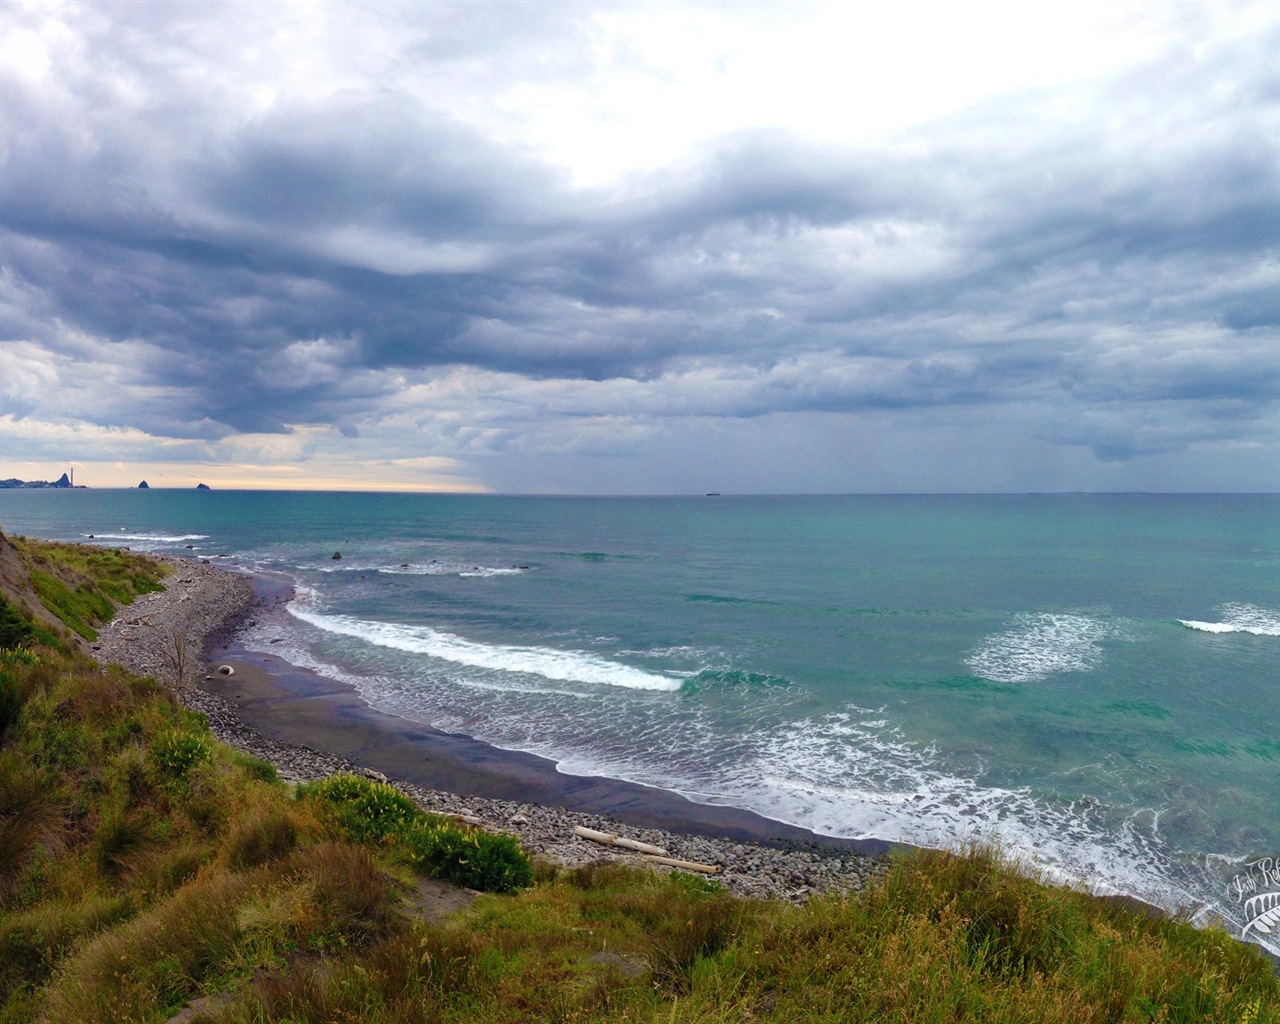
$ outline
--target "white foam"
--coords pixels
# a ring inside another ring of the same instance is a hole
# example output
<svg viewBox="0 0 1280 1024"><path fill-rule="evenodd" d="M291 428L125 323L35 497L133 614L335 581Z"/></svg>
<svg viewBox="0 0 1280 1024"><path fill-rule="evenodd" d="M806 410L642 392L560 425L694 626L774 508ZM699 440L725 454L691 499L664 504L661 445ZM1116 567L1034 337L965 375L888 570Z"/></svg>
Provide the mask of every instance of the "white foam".
<svg viewBox="0 0 1280 1024"><path fill-rule="evenodd" d="M1011 856L1022 859L1056 880L1101 891L1125 892L1169 906L1194 902L1190 894L1172 881L1168 854L1151 827L1139 828L1131 819L1118 835L1098 819L1096 807L1047 801L1026 789L995 786L943 769L931 752L903 741L895 729L886 729L879 713L852 707L846 712L793 723L773 733L761 752L755 771L738 780L736 801L768 817L829 835L900 840L930 847L948 847L967 839L993 839Z"/></svg>
<svg viewBox="0 0 1280 1024"><path fill-rule="evenodd" d="M1222 605L1218 610L1224 618L1219 622L1210 622L1191 620L1178 620L1183 626L1195 630L1218 634L1235 633L1245 633L1260 636L1280 636L1280 613L1248 604L1232 604Z"/></svg>
<svg viewBox="0 0 1280 1024"><path fill-rule="evenodd" d="M288 606L290 613L301 620L328 632L353 637L378 646L424 655L469 667L540 676L549 680L621 687L629 689L675 691L683 685L683 680L654 674L579 651L563 651L543 647L481 644L427 627L364 620L348 616L319 614L293 601Z"/></svg>
<svg viewBox="0 0 1280 1024"><path fill-rule="evenodd" d="M505 736L506 744L552 757L565 774L618 778L676 792L697 803L746 808L771 819L832 836L897 841L948 849L969 840L992 840L1008 856L1055 881L1102 893L1127 893L1169 908L1200 902L1177 879L1169 854L1147 814L1143 821L1127 821L1118 831L1103 820L1097 803L1046 800L1027 789L984 784L980 778L945 770L931 750L904 741L895 729L885 727L882 713L851 707L847 712L755 729L730 738L694 713L679 725L631 733L632 743L613 743L607 753L597 744L590 751L555 733L560 722L548 722L535 744Z"/></svg>
<svg viewBox="0 0 1280 1024"><path fill-rule="evenodd" d="M968 667L978 676L995 682L1018 683L1041 680L1055 673L1088 671L1098 666L1103 656L1102 641L1120 634L1111 622L1077 614L1042 613L1017 615L1009 629L986 640L965 660Z"/></svg>
<svg viewBox="0 0 1280 1024"><path fill-rule="evenodd" d="M691 645L676 645L638 649L625 649L619 652L621 655L674 660L695 661L701 663L712 661L724 661L726 657L723 651L714 648Z"/></svg>
<svg viewBox="0 0 1280 1024"><path fill-rule="evenodd" d="M320 566L319 571L325 573L372 572L393 575L457 576L467 578L485 578L497 576L520 575L528 571L527 567L514 566L504 567L484 566L471 563L433 561L429 563L404 563L390 564L344 560L330 565Z"/></svg>
<svg viewBox="0 0 1280 1024"><path fill-rule="evenodd" d="M117 533L99 533L91 536L96 540L105 539L139 541L161 543L172 543L208 539L209 535L199 534L170 535L164 534Z"/></svg>

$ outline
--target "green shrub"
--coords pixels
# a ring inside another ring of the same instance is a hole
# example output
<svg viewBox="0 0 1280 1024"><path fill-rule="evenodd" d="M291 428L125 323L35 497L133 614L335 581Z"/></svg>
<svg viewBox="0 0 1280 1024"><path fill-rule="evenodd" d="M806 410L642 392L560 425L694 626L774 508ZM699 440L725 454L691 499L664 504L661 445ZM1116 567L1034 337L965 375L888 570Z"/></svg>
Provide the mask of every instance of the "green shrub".
<svg viewBox="0 0 1280 1024"><path fill-rule="evenodd" d="M369 843L400 843L407 849L410 860L418 870L469 888L493 892L512 892L533 884L532 864L513 835L493 835L460 825L447 818L422 812L413 801L390 785L346 773L298 788L298 798L311 798L321 803L322 815L335 824L345 836Z"/></svg>
<svg viewBox="0 0 1280 1024"><path fill-rule="evenodd" d="M461 886L487 892L509 893L525 888L533 883L533 869L529 857L524 853L515 837L508 834L495 835L443 821L433 821L424 817L403 835L410 852L412 861L419 870Z"/></svg>
<svg viewBox="0 0 1280 1024"><path fill-rule="evenodd" d="M165 732L152 746L151 761L157 772L163 778L177 782L185 781L188 773L194 766L208 760L212 752L208 736L194 733Z"/></svg>
<svg viewBox="0 0 1280 1024"><path fill-rule="evenodd" d="M344 834L359 841L376 843L400 833L415 822L422 814L412 800L390 785L351 774L341 774L299 787L297 797L317 799L329 818L336 823Z"/></svg>

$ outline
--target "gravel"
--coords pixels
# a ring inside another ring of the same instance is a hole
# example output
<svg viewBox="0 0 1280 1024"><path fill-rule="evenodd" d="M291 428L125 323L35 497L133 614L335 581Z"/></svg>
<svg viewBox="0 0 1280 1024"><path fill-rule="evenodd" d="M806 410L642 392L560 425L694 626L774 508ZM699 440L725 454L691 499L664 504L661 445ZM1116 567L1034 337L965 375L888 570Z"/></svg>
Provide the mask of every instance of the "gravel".
<svg viewBox="0 0 1280 1024"><path fill-rule="evenodd" d="M619 834L663 848L674 858L719 866L717 879L736 894L801 902L821 892L858 890L887 870L887 859L846 849L785 849L633 826L612 819L542 805L459 796L392 779L319 750L277 743L245 726L227 700L195 688L194 681L205 669L205 654L214 644L227 642L253 606L253 591L249 576L193 560L165 557L175 572L165 580L166 590L145 596L120 611L91 649L101 663L116 662L141 675L149 675L169 686L182 704L205 715L218 739L274 765L283 780L294 784L342 772L355 772L390 782L428 811L450 815L488 830L514 833L529 852L561 866L577 866L606 859L642 863L635 855L574 836L573 829L579 825L604 833Z"/></svg>

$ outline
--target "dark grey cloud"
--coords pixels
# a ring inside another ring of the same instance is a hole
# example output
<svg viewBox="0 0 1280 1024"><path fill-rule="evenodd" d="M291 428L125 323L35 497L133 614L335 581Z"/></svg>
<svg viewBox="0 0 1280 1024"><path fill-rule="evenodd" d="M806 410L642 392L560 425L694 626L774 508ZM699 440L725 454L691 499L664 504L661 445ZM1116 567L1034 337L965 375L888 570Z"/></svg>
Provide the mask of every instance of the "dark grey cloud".
<svg viewBox="0 0 1280 1024"><path fill-rule="evenodd" d="M292 423L329 424L353 441L413 403L412 389L462 369L526 381L530 389L476 414L469 441L499 451L553 403L535 384L560 382L570 389L544 422L610 414L576 385L624 380L638 385L617 415L727 418L983 408L1050 443L1085 447L1106 463L1267 431L1280 386L1276 249L1280 230L1280 78L1271 65L1280 37L1271 29L1193 56L1175 52L1078 97L1086 116L1074 117L1051 89L998 100L874 144L822 143L779 128L732 132L705 143L678 164L586 189L528 147L430 103L432 64L498 51L529 56L575 18L559 6L443 7L401 45L400 65L423 64L415 92L411 70L385 83L355 74L353 87L227 110L234 83L217 77L220 9L132 5L75 10L88 50L44 93L0 72L4 134L0 180L0 268L10 285L0 306L0 343L37 342L56 360L116 362L150 395L127 425L205 442L236 434L285 432ZM4 410L34 416L41 403L11 394ZM104 399L96 422L123 425L124 409ZM576 73L576 52L551 59L558 75ZM266 7L248 13L265 31L279 29Z"/></svg>

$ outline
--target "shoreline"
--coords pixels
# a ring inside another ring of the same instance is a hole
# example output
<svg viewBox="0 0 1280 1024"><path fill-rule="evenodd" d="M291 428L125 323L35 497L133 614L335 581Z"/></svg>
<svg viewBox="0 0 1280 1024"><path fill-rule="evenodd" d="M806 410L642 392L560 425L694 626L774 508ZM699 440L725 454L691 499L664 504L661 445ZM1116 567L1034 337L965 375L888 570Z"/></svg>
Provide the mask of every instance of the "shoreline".
<svg viewBox="0 0 1280 1024"><path fill-rule="evenodd" d="M696 803L676 793L601 776L576 776L559 772L553 762L535 755L503 750L469 736L445 732L372 709L350 685L236 643L236 632L254 616L282 612L293 591L286 582L223 568L190 557L154 556L174 568L165 589L121 609L91 649L98 661L114 661L168 685L183 705L206 714L216 738L273 764L285 782L307 781L347 770L389 781L430 811L452 815L489 830L515 833L531 853L569 867L606 859L636 862L633 855L575 837L575 825L634 838L666 848L675 858L719 865L718 880L740 895L801 902L817 892L856 890L886 869L888 854L904 844L826 837L737 808ZM231 665L233 675L217 675L216 665ZM185 679L178 680L175 664L185 667Z"/></svg>
<svg viewBox="0 0 1280 1024"><path fill-rule="evenodd" d="M468 736L448 733L372 709L351 687L267 653L248 651L236 642L237 633L257 615L280 612L293 594L290 582L219 566L195 556L152 555L175 569L163 589L120 609L92 646L91 654L102 663L112 661L166 684L183 705L206 715L215 738L273 765L284 782L310 781L341 772L364 774L391 783L428 811L454 816L490 831L514 833L530 853L567 868L610 859L640 865L634 854L575 837L576 824L662 846L677 858L719 865L717 879L736 895L801 903L819 893L856 891L888 870L890 854L915 848L906 843L827 837L738 808L696 803L676 793L614 779L562 774L548 758L504 750ZM1167 917L1169 910L1126 893L1097 897L1146 916ZM191 654L187 683L175 685L172 660L164 655L176 635ZM484 784L500 786L511 797L480 795ZM237 673L223 678L214 669L232 663ZM347 750L346 755L324 747L324 742ZM674 870L645 863L651 870ZM442 787L453 778L454 791Z"/></svg>

